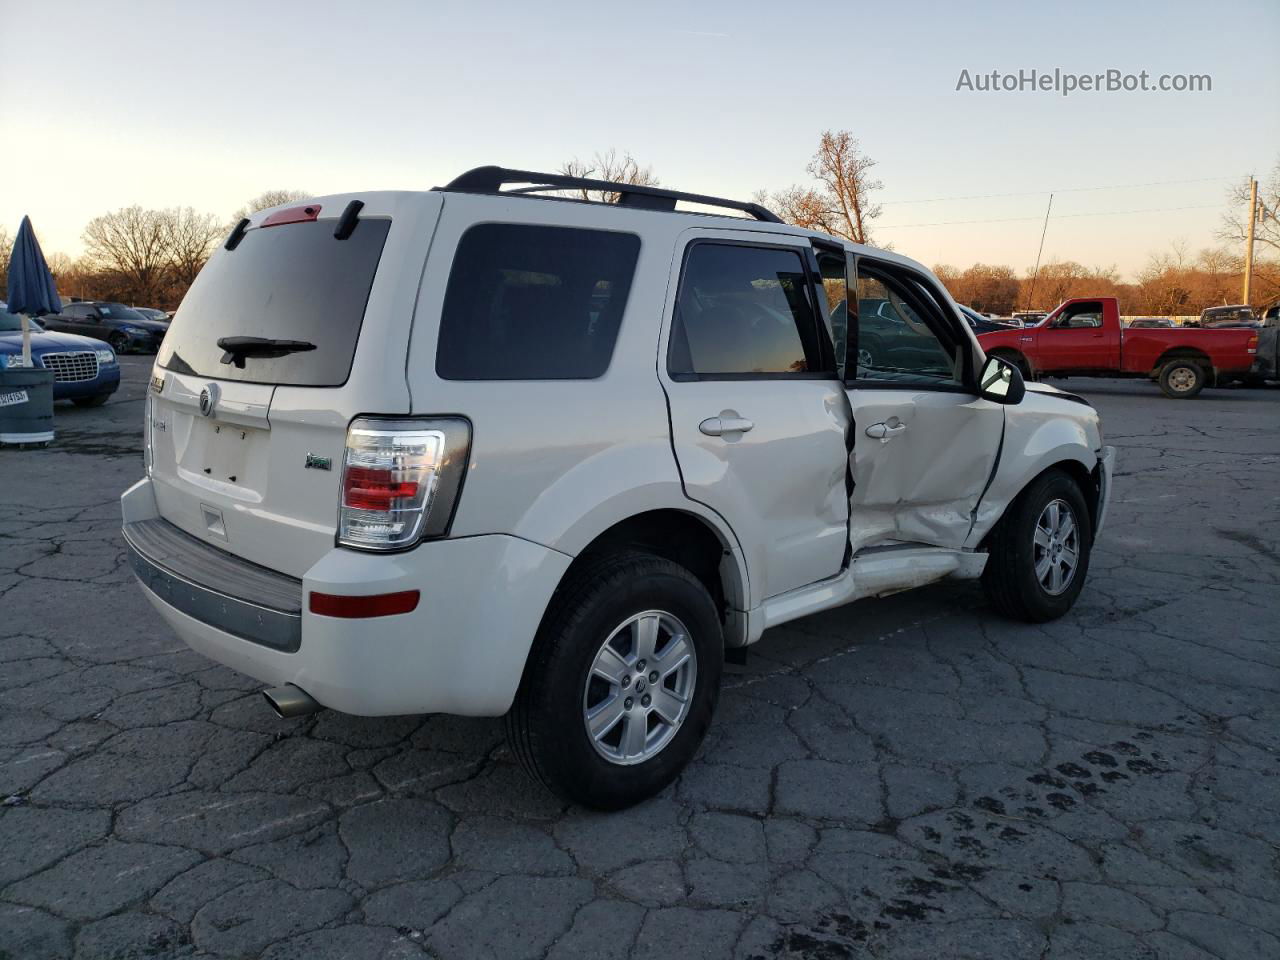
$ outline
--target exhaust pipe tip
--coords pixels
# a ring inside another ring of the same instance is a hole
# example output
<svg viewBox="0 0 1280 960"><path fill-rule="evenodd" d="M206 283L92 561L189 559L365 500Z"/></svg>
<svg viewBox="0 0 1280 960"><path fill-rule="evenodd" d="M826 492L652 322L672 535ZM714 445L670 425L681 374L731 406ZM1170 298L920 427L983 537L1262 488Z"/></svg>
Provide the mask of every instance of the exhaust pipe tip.
<svg viewBox="0 0 1280 960"><path fill-rule="evenodd" d="M321 705L302 689L292 683L263 690L264 697L279 719L285 719L308 715L316 712L322 709Z"/></svg>

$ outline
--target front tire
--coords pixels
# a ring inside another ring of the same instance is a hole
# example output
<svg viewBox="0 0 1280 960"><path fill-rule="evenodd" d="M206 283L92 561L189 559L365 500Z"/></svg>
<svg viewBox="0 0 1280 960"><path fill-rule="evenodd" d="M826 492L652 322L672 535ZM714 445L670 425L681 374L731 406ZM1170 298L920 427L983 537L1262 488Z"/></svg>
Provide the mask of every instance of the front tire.
<svg viewBox="0 0 1280 960"><path fill-rule="evenodd" d="M1192 360L1175 360L1164 365L1159 377L1159 386L1164 395L1172 399L1186 399L1194 397L1199 394L1205 385L1207 379L1203 366Z"/></svg>
<svg viewBox="0 0 1280 960"><path fill-rule="evenodd" d="M630 552L587 561L557 590L537 635L515 701L505 720L508 743L526 772L563 798L597 809L619 810L652 796L672 782L692 758L709 727L718 696L723 660L723 638L717 609L706 588L685 568L656 556Z"/></svg>
<svg viewBox="0 0 1280 960"><path fill-rule="evenodd" d="M1076 481L1064 471L1053 469L1036 478L1012 503L989 537L989 558L981 582L989 601L1003 616L1038 624L1059 618L1071 609L1085 584L1092 544L1092 521L1085 499Z"/></svg>
<svg viewBox="0 0 1280 960"><path fill-rule="evenodd" d="M107 337L107 341L117 355L126 354L128 351L130 341L126 335L118 332L114 332Z"/></svg>

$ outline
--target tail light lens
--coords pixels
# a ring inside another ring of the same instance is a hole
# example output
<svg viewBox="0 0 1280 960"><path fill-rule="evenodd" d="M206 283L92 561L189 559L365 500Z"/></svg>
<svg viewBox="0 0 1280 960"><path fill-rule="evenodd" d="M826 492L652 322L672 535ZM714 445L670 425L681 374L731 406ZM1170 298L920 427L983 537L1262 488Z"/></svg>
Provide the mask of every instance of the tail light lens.
<svg viewBox="0 0 1280 960"><path fill-rule="evenodd" d="M344 546L370 550L390 550L408 548L422 539L446 534L469 455L470 425L460 418L401 420L358 418L349 426L344 457L337 541Z"/></svg>
<svg viewBox="0 0 1280 960"><path fill-rule="evenodd" d="M1247 352L1251 354L1256 354L1259 341L1258 335L1254 333L1247 342Z"/></svg>

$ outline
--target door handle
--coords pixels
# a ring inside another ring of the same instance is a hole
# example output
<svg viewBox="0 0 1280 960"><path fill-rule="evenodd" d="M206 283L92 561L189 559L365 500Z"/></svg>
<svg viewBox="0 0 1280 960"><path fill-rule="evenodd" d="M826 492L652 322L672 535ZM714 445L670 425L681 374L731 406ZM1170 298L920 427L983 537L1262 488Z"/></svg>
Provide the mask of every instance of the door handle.
<svg viewBox="0 0 1280 960"><path fill-rule="evenodd" d="M699 425L699 429L704 435L720 437L727 434L744 433L751 430L755 424L751 421L744 418L733 416L719 416L705 419Z"/></svg>
<svg viewBox="0 0 1280 960"><path fill-rule="evenodd" d="M896 420L890 423L883 422L872 424L866 428L865 433L870 438L883 440L887 440L900 434L906 430L907 425Z"/></svg>

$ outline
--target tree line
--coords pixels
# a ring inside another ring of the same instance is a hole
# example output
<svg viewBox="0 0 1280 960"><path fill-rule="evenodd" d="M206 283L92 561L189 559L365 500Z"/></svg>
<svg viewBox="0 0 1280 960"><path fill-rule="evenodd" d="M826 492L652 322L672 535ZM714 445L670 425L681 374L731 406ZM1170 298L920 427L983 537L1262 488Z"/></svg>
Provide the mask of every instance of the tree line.
<svg viewBox="0 0 1280 960"><path fill-rule="evenodd" d="M1217 239L1224 245L1189 254L1184 245L1173 244L1167 252L1153 254L1135 281L1122 281L1115 268L1056 261L1019 272L1010 266L977 263L962 269L945 263L933 269L957 301L983 312L1005 315L1021 309L1047 309L1073 296L1117 296L1124 314L1193 315L1205 307L1240 301L1243 267L1241 248L1247 226L1239 215L1244 199L1238 186L1233 188ZM84 254L77 260L56 252L48 258L63 295L174 309L209 256L235 223L260 209L310 197L304 190L269 190L253 198L227 220L186 207L158 210L132 206L96 217L83 229ZM856 243L875 244L874 227L883 210L876 199L883 183L872 175L876 164L849 131L823 131L802 180L780 190L759 190L753 197L791 224L824 232ZM559 173L635 185L661 185L652 167L613 149L586 160L573 159L561 165ZM1280 299L1280 221L1272 219L1256 225L1254 283L1255 306ZM1280 161L1260 190L1270 210L1280 208ZM580 199L617 202L617 192L570 189L562 192ZM0 227L0 251L11 247L9 233ZM0 263L0 290L3 286L6 263Z"/></svg>

